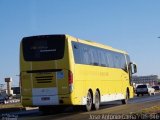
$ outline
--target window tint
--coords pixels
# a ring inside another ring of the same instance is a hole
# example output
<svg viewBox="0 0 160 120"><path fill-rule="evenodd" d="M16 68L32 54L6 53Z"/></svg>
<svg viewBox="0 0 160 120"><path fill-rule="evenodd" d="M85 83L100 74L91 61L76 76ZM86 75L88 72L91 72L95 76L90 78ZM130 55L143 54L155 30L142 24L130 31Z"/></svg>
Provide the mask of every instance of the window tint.
<svg viewBox="0 0 160 120"><path fill-rule="evenodd" d="M105 66L103 67L109 66L108 63L108 59L106 54L104 50L99 50L99 56L100 62L100 66Z"/></svg>
<svg viewBox="0 0 160 120"><path fill-rule="evenodd" d="M120 68L121 67L120 64L120 55L117 53L112 53L113 57L114 67L116 68Z"/></svg>
<svg viewBox="0 0 160 120"><path fill-rule="evenodd" d="M107 67L116 68L120 68L124 70L126 70L126 63L125 56L124 54L111 51L88 45L76 42L72 42L73 51L74 55L75 63L82 64L91 65Z"/></svg>
<svg viewBox="0 0 160 120"><path fill-rule="evenodd" d="M127 71L127 66L125 56L124 54L119 54L119 67L126 71Z"/></svg>
<svg viewBox="0 0 160 120"><path fill-rule="evenodd" d="M58 36L41 36L27 37L22 40L22 46L24 58L27 61L38 61L53 60L62 59L64 55L65 40L65 36L60 36L56 35Z"/></svg>
<svg viewBox="0 0 160 120"><path fill-rule="evenodd" d="M115 67L114 62L114 56L112 51L107 51L107 56L109 63L109 67L115 68L113 67Z"/></svg>
<svg viewBox="0 0 160 120"><path fill-rule="evenodd" d="M99 62L98 49L94 47L92 47L91 49L93 56L92 54L92 59L93 63L91 64L96 65L98 66L99 64L100 66Z"/></svg>
<svg viewBox="0 0 160 120"><path fill-rule="evenodd" d="M82 59L81 48L80 44L76 43L75 42L73 46L75 47L73 47L74 51L73 50L74 54L74 58L76 63L83 64Z"/></svg>
<svg viewBox="0 0 160 120"><path fill-rule="evenodd" d="M82 63L90 64L90 61L89 58L90 60L89 55L89 51L88 53L89 50L87 46L83 46L81 51L82 53Z"/></svg>

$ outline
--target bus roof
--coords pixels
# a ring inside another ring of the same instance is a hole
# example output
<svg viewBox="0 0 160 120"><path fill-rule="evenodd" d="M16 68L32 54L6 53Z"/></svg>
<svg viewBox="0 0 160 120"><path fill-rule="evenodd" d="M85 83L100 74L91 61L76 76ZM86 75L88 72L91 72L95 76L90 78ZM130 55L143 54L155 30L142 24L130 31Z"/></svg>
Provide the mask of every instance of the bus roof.
<svg viewBox="0 0 160 120"><path fill-rule="evenodd" d="M98 47L105 49L106 49L117 52L125 54L129 54L127 52L122 50L116 49L110 46L101 44L99 43L97 43L93 41L88 40L84 40L71 36L67 34L64 35L68 38L69 38L74 41L78 41L78 42L90 45Z"/></svg>
<svg viewBox="0 0 160 120"><path fill-rule="evenodd" d="M52 36L66 36L64 37L69 38L69 40L75 41L86 44L98 47L109 50L121 53L125 54L129 54L127 52L122 50L116 49L110 46L98 43L94 42L95 41L80 39L67 34L51 34L49 35L42 35L28 36L31 37L37 37ZM23 37L26 38L28 37Z"/></svg>

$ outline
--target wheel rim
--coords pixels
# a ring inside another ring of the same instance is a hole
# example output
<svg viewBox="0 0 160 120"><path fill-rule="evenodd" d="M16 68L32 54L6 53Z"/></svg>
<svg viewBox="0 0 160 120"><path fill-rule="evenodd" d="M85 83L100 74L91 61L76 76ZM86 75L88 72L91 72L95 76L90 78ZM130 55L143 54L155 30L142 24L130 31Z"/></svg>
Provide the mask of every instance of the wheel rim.
<svg viewBox="0 0 160 120"><path fill-rule="evenodd" d="M88 92L87 97L87 104L86 105L87 111L90 111L91 110L92 102L92 98L90 92Z"/></svg>

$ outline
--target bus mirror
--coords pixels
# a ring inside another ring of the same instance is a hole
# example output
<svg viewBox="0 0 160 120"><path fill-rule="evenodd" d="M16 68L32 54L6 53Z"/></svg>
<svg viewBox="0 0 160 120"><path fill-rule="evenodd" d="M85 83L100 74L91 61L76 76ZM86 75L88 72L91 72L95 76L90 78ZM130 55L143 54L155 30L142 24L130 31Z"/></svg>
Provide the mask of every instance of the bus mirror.
<svg viewBox="0 0 160 120"><path fill-rule="evenodd" d="M132 74L137 73L137 68L136 64L132 63L131 66L131 68Z"/></svg>

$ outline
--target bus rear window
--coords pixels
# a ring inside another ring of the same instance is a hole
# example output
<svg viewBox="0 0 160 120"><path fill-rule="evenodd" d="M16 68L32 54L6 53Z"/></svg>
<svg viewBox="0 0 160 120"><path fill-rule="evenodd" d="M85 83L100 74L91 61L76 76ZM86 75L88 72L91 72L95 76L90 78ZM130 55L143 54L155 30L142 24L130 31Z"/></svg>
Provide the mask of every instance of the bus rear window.
<svg viewBox="0 0 160 120"><path fill-rule="evenodd" d="M22 42L22 46L24 58L27 61L40 61L55 60L62 59L64 55L65 40L65 36L63 35L51 35L47 36L36 36L23 38Z"/></svg>

